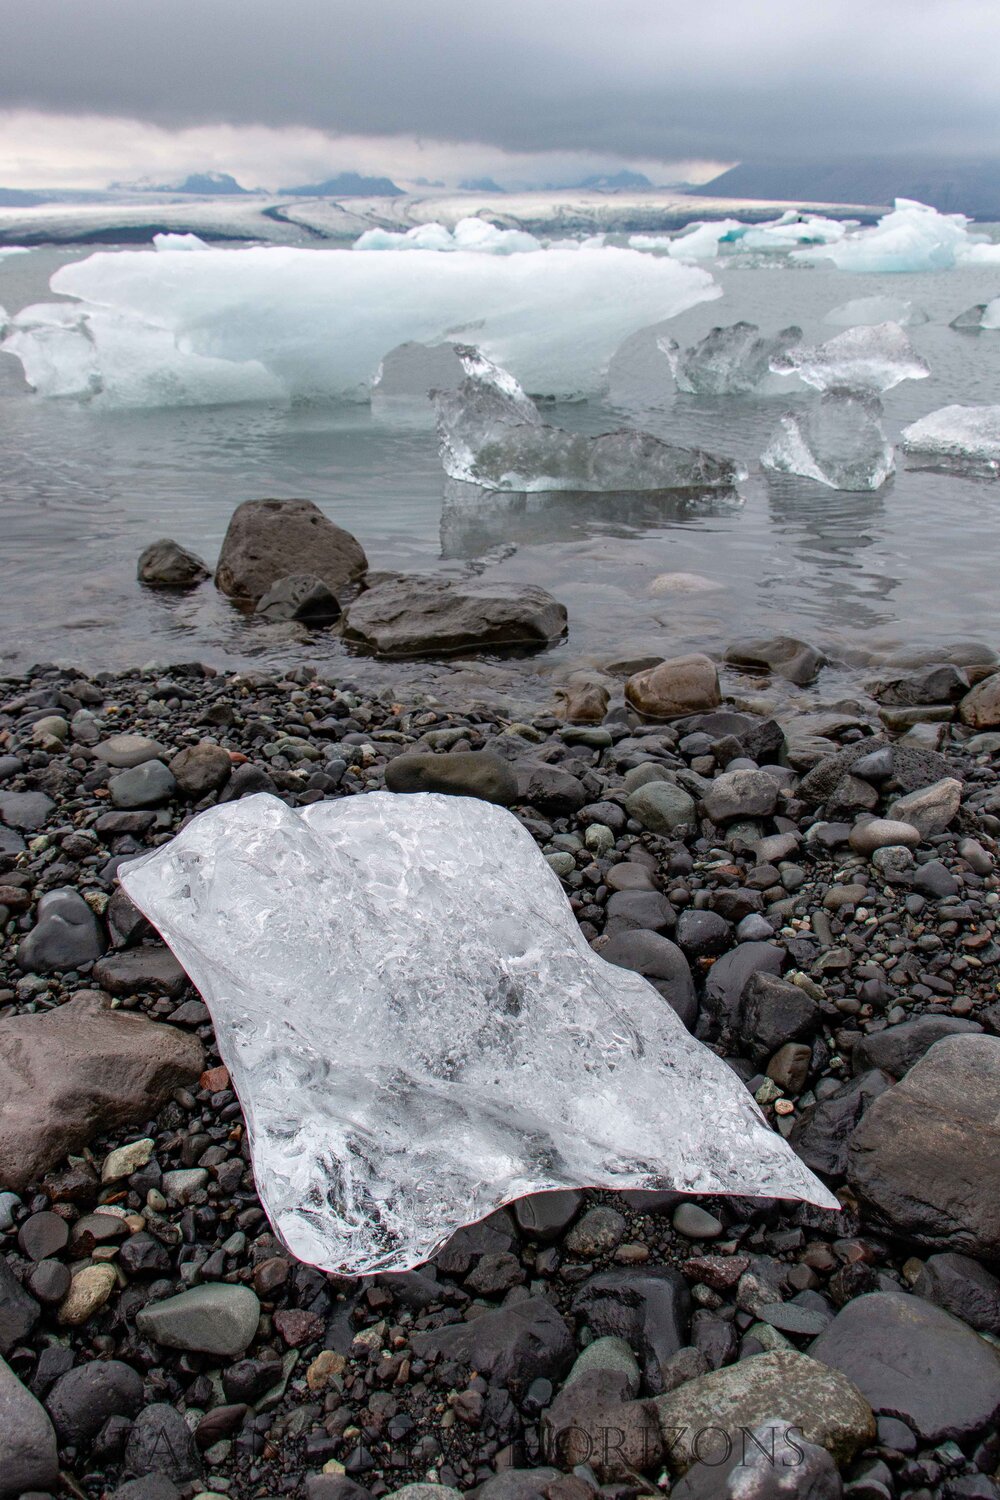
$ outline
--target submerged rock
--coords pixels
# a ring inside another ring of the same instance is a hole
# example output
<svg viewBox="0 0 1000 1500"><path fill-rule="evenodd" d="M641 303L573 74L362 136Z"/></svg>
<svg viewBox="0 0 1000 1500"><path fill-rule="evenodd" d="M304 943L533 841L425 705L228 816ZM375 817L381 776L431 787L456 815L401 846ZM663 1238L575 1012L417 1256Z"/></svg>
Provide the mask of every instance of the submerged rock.
<svg viewBox="0 0 1000 1500"><path fill-rule="evenodd" d="M717 708L721 702L717 668L711 659L699 652L666 660L657 665L635 673L626 680L625 693L628 702L646 717L657 719L677 718Z"/></svg>
<svg viewBox="0 0 1000 1500"><path fill-rule="evenodd" d="M139 556L137 568L138 580L150 587L169 589L184 589L193 587L211 576L210 570L199 557L173 540L165 538L149 544Z"/></svg>
<svg viewBox="0 0 1000 1500"><path fill-rule="evenodd" d="M348 608L344 617L344 638L387 658L484 651L538 649L559 638L566 632L566 608L541 587L476 579L460 582L411 574L384 582L360 595Z"/></svg>
<svg viewBox="0 0 1000 1500"><path fill-rule="evenodd" d="M293 574L307 572L319 578L334 595L367 572L367 557L355 537L330 521L312 501L298 499L245 501L234 511L224 538L215 576L216 585L225 595L256 602L280 580Z"/></svg>

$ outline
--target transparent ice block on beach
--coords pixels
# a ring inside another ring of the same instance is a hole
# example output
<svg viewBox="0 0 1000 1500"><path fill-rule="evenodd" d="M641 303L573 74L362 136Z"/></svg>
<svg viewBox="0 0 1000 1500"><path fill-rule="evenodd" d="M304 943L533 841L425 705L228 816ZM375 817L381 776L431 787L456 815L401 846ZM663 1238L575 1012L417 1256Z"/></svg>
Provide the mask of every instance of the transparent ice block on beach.
<svg viewBox="0 0 1000 1500"><path fill-rule="evenodd" d="M838 1202L769 1126L739 1077L686 1030L669 1004L639 975L604 962L586 943L558 879L526 830L508 810L472 798L373 792L293 809L263 793L197 815L172 841L123 869L121 884L171 946L211 1009L217 1041L245 1113L257 1189L278 1236L301 1260L347 1274L406 1269L428 1258L456 1229L527 1193L585 1185L793 1198L836 1209Z"/></svg>

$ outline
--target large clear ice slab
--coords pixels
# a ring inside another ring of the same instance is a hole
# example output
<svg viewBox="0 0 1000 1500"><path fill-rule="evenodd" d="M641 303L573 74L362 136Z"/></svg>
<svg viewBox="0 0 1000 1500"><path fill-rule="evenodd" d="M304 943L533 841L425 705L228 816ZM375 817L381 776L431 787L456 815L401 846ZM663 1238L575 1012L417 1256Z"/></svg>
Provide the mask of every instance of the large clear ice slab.
<svg viewBox="0 0 1000 1500"><path fill-rule="evenodd" d="M790 348L772 358L771 369L776 373L797 375L805 383L821 390L843 387L883 392L908 379L923 379L930 374L929 366L915 350L903 329L893 322L851 328L818 346Z"/></svg>
<svg viewBox="0 0 1000 1500"><path fill-rule="evenodd" d="M677 389L686 393L708 395L745 394L756 391L770 379L771 362L792 348L802 338L802 330L794 325L782 330L774 337L762 337L758 326L744 321L733 325L713 328L699 343L682 351L674 340L663 336L656 341L668 359Z"/></svg>
<svg viewBox="0 0 1000 1500"><path fill-rule="evenodd" d="M894 453L881 422L882 409L877 397L861 392L836 389L829 391L804 414L786 413L760 460L763 466L772 472L804 477L833 489L850 492L874 491L881 487L894 470Z"/></svg>
<svg viewBox="0 0 1000 1500"><path fill-rule="evenodd" d="M468 374L458 387L434 392L442 463L449 478L494 491L623 491L697 489L733 486L740 474L732 460L665 442L646 432L626 428L592 437L544 424L536 406L509 372L492 363L476 347L453 345Z"/></svg>
<svg viewBox="0 0 1000 1500"><path fill-rule="evenodd" d="M471 338L533 393L571 397L600 391L608 362L625 337L722 293L706 270L622 248L551 249L529 254L482 254L463 248L444 255L258 246L244 249L222 249L101 252L61 267L51 278L51 290L74 300L16 314L2 347L22 360L28 381L43 395L75 395L109 406L181 405L240 400L367 398L372 380L385 353L409 341L433 344L449 338ZM62 332L56 342L50 332L56 320Z"/></svg>
<svg viewBox="0 0 1000 1500"><path fill-rule="evenodd" d="M968 231L972 220L961 214L944 214L918 201L898 198L892 211L883 216L874 227L858 229L830 244L792 251L792 259L817 264L831 260L838 269L857 273L916 272L949 269L959 265L1000 264L1000 245Z"/></svg>
<svg viewBox="0 0 1000 1500"><path fill-rule="evenodd" d="M203 812L169 843L125 867L120 878L129 896L160 930L209 1004L220 1050L246 1115L256 1185L277 1235L299 1259L346 1274L405 1269L423 1261L459 1227L526 1193L587 1185L801 1199L836 1209L838 1202L770 1128L737 1075L685 1030L671 1006L640 976L605 962L587 946L556 876L513 814L478 799L374 792L293 809L263 793Z"/></svg>
<svg viewBox="0 0 1000 1500"><path fill-rule="evenodd" d="M902 444L906 452L933 456L987 467L992 473L1000 469L1000 405L972 406L954 404L939 409L903 429Z"/></svg>
<svg viewBox="0 0 1000 1500"><path fill-rule="evenodd" d="M929 321L927 313L910 299L895 297L888 295L873 295L850 300L831 309L824 317L824 323L843 328L847 328L893 322L901 327L923 324Z"/></svg>

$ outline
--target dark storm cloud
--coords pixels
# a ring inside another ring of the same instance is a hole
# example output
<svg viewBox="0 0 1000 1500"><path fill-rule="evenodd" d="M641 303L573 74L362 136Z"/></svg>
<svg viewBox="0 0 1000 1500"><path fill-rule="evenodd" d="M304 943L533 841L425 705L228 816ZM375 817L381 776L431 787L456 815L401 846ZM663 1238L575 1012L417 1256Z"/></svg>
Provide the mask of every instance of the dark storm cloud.
<svg viewBox="0 0 1000 1500"><path fill-rule="evenodd" d="M514 151L585 149L636 157L773 155L920 150L984 153L1000 146L994 74L1000 39L1000 6L990 0L732 0L350 0L0 0L0 107L135 117L170 126L215 122L305 125L358 134L413 134L453 141L482 141Z"/></svg>

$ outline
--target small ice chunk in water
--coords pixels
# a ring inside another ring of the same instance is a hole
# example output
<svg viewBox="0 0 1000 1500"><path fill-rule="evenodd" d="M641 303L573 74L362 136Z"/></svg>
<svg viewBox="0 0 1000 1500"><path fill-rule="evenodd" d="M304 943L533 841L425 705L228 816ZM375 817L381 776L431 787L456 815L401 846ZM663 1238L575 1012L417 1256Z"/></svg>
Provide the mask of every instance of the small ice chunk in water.
<svg viewBox="0 0 1000 1500"><path fill-rule="evenodd" d="M4 246L0 248L0 262L6 258L30 253L31 247L23 246Z"/></svg>
<svg viewBox="0 0 1000 1500"><path fill-rule="evenodd" d="M732 461L698 450L675 446L645 432L627 429L591 436L544 424L535 405L508 372L494 365L476 348L454 345L468 376L457 389L435 392L442 463L449 477L493 491L539 492L548 491L631 491L731 487L740 475Z"/></svg>
<svg viewBox="0 0 1000 1500"><path fill-rule="evenodd" d="M903 327L922 324L929 321L927 313L911 300L884 295L875 295L851 300L834 308L825 315L824 323L843 328L890 323Z"/></svg>
<svg viewBox="0 0 1000 1500"><path fill-rule="evenodd" d="M827 390L820 401L805 414L786 413L761 459L763 467L773 472L801 476L836 490L859 492L879 490L894 469L893 449L881 424L882 404L871 394L840 389Z"/></svg>
<svg viewBox="0 0 1000 1500"><path fill-rule="evenodd" d="M206 251L211 248L208 243L193 233L161 233L153 236L153 244L156 251L162 253L178 251L183 252L195 252Z"/></svg>
<svg viewBox="0 0 1000 1500"><path fill-rule="evenodd" d="M954 404L939 409L905 428L902 433L903 449L909 453L923 453L961 461L968 460L995 466L1000 465L1000 405L970 406Z"/></svg>
<svg viewBox="0 0 1000 1500"><path fill-rule="evenodd" d="M558 879L525 828L506 810L472 797L371 792L294 809L261 793L200 813L169 843L124 868L121 885L168 941L211 1010L219 1047L246 1115L255 1182L273 1227L293 1255L349 1276L410 1268L428 1258L455 1230L526 1194L581 1186L800 1199L836 1210L839 1202L769 1126L738 1075L686 1030L675 1012L647 980L596 955L581 932Z"/></svg>
<svg viewBox="0 0 1000 1500"><path fill-rule="evenodd" d="M682 352L674 340L664 337L657 339L658 346L667 357L678 389L686 393L708 395L739 394L755 391L771 374L770 361L791 349L802 336L802 329L793 326L782 330L772 338L761 337L758 326L745 321L726 327L716 327L696 345Z"/></svg>
<svg viewBox="0 0 1000 1500"><path fill-rule="evenodd" d="M981 331L983 327L983 318L990 304L980 303L968 308L951 320L949 326L959 331Z"/></svg>
<svg viewBox="0 0 1000 1500"><path fill-rule="evenodd" d="M837 386L885 392L905 380L926 378L931 372L927 363L917 354L902 328L891 322L852 328L818 346L810 348L792 348L772 359L771 368L775 373L797 374L803 382L823 391Z"/></svg>

